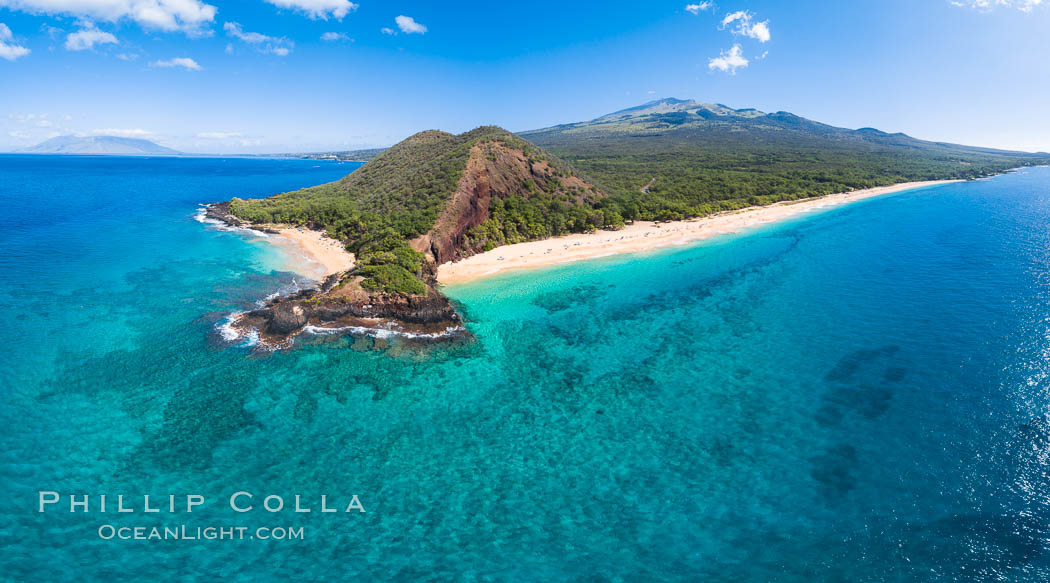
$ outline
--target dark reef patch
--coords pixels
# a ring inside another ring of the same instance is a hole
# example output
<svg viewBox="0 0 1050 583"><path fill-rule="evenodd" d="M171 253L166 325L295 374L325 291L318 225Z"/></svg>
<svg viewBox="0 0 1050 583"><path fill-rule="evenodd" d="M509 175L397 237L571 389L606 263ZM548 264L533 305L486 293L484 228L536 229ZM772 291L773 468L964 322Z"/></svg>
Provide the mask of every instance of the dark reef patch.
<svg viewBox="0 0 1050 583"><path fill-rule="evenodd" d="M824 378L829 388L821 397L820 405L814 416L817 423L825 427L839 426L848 414L855 414L867 420L874 420L886 413L894 396L894 387L905 379L908 372L906 368L893 364L892 360L900 350L898 346L889 345L873 349L859 350L850 353L840 359L826 374Z"/></svg>
<svg viewBox="0 0 1050 583"><path fill-rule="evenodd" d="M533 304L544 309L549 313L557 312L584 305L598 301L603 294L601 287L594 284L584 284L575 286L562 290L540 294L533 299Z"/></svg>
<svg viewBox="0 0 1050 583"><path fill-rule="evenodd" d="M856 449L850 444L839 444L829 449L824 453L811 459L811 475L817 483L822 494L825 498L837 499L847 494L857 486L857 480L854 473L858 463L858 457Z"/></svg>
<svg viewBox="0 0 1050 583"><path fill-rule="evenodd" d="M891 345L874 349L866 350L857 350L841 358L828 372L825 376L825 380L829 382L848 382L866 365L876 360L891 357L899 351L899 346Z"/></svg>

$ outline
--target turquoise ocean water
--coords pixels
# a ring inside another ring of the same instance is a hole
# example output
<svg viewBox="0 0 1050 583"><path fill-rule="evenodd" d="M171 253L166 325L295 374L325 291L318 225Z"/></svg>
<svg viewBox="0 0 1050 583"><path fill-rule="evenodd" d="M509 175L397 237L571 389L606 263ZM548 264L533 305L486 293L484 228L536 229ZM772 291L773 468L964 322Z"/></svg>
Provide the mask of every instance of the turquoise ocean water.
<svg viewBox="0 0 1050 583"><path fill-rule="evenodd" d="M421 351L333 337L306 339L295 350L267 355L224 343L216 328L229 313L294 282L280 251L245 235L215 230L194 220L198 203L273 193L336 179L354 166L307 161L0 156L0 364L0 581L904 581L1045 580L1050 578L1048 462L1050 443L1050 168L1031 169L983 181L946 185L882 197L691 247L516 273L449 289L479 341L467 347ZM79 494L202 494L208 503L192 513L69 513L68 503L37 513L40 490ZM304 540L102 540L97 529L103 526L303 527ZM259 503L268 494L300 496L313 513L265 512ZM356 493L367 513L319 513L321 493L341 507ZM253 512L234 513L225 502L237 490L256 495Z"/></svg>

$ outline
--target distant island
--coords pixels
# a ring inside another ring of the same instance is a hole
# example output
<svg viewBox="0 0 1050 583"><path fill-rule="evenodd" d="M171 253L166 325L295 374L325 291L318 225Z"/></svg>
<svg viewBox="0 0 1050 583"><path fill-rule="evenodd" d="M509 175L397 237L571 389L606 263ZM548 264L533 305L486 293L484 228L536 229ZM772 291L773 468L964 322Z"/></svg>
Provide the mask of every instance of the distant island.
<svg viewBox="0 0 1050 583"><path fill-rule="evenodd" d="M498 247L578 233L620 229L639 221L680 221L732 210L852 192L898 184L979 178L1022 166L1050 164L1050 154L1035 154L930 142L868 128L853 130L824 125L786 112L769 113L677 99L663 99L582 122L515 134L491 125L458 135L432 130L421 132L380 153L340 181L257 200L235 199L208 207L209 217L239 226L276 230L289 225L324 232L353 252L353 268L329 276L319 288L269 302L265 307L241 315L234 327L259 332L264 344L281 345L307 326L378 328L426 338L465 336L458 313L439 290L439 267ZM554 254L556 245L529 253Z"/></svg>
<svg viewBox="0 0 1050 583"><path fill-rule="evenodd" d="M54 154L124 155L145 155L168 156L182 155L182 153L173 149L161 146L149 140L111 136L87 136L83 137L70 135L51 138L34 146L18 150L19 153Z"/></svg>

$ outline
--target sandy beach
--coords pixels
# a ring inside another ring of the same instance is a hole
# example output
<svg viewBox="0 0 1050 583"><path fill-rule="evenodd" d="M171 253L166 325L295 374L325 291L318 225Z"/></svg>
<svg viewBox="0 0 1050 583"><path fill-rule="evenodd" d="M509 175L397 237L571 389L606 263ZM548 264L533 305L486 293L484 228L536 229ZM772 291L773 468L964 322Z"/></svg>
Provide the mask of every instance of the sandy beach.
<svg viewBox="0 0 1050 583"><path fill-rule="evenodd" d="M278 231L278 236L271 237L270 241L282 247L289 255L288 269L319 281L331 274L351 269L354 264L354 256L346 250L342 243L326 236L323 232L300 227L292 227L285 225L270 226Z"/></svg>
<svg viewBox="0 0 1050 583"><path fill-rule="evenodd" d="M570 235L544 240L503 246L456 262L440 265L437 276L440 284L462 283L514 269L533 268L618 254L639 252L685 244L720 235L740 232L752 227L797 217L807 213L847 204L864 199L920 187L942 184L956 181L945 180L907 183L830 195L824 197L782 202L767 206L747 208L690 220L659 223L638 221L619 230Z"/></svg>

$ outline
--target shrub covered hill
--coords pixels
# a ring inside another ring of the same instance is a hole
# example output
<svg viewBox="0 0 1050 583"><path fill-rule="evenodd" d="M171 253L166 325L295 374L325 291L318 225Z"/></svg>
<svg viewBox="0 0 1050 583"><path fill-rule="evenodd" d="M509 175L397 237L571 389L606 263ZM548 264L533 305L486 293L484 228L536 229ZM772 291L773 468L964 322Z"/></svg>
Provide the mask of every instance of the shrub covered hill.
<svg viewBox="0 0 1050 583"><path fill-rule="evenodd" d="M764 113L754 109L735 109L688 100L663 99L587 121L520 133L523 137L567 161L612 195L606 203L627 219L664 220L700 216L714 212L910 181L977 178L1020 166L1050 163L1050 154L1032 154L918 140L901 133L890 134L871 128L852 130L822 124L786 112Z"/></svg>
<svg viewBox="0 0 1050 583"><path fill-rule="evenodd" d="M356 257L355 269L302 296L282 299L245 317L243 322L275 337L293 333L307 323L374 324L378 318L384 326L412 325L429 333L458 322L458 316L434 285L437 265L501 245L623 225L624 221L681 219L744 207L916 180L981 177L1019 166L1050 163L1050 156L930 142L868 128L852 130L825 125L784 112L770 113L666 98L587 121L516 134L489 125L457 136L439 131L423 131L386 150L340 181L257 200L236 200L212 206L211 215L233 222L296 224L322 229L346 244Z"/></svg>
<svg viewBox="0 0 1050 583"><path fill-rule="evenodd" d="M567 164L521 138L497 127L482 127L458 136L433 130L421 132L392 147L339 181L259 200L234 199L229 207L233 215L248 222L303 224L326 230L330 236L344 241L355 256L362 287L367 290L423 294L429 273L438 264L501 245L622 224L623 218L601 206L602 191L579 177Z"/></svg>
<svg viewBox="0 0 1050 583"><path fill-rule="evenodd" d="M521 138L497 127L483 127L458 135L435 131L423 131L388 149L340 181L257 200L235 200L212 206L209 212L214 218L257 225L288 223L326 230L329 235L344 242L355 257L355 269L325 283L321 289L274 301L265 308L244 315L235 327L257 329L272 345L309 324L397 328L417 334L437 334L460 326L457 313L434 287L436 266L499 245L621 225L623 218L600 203L606 195L562 161Z"/></svg>

